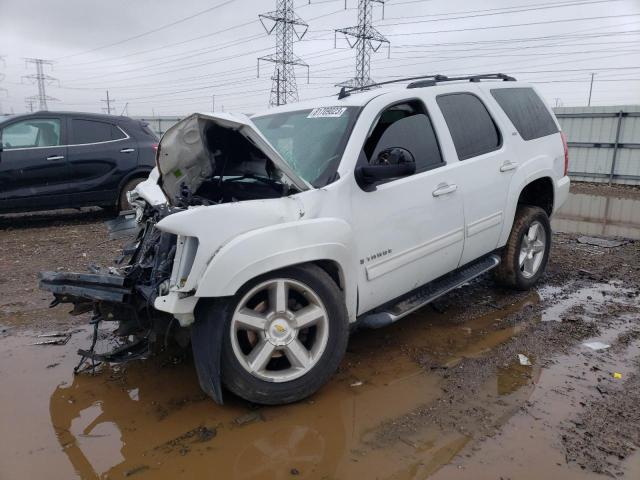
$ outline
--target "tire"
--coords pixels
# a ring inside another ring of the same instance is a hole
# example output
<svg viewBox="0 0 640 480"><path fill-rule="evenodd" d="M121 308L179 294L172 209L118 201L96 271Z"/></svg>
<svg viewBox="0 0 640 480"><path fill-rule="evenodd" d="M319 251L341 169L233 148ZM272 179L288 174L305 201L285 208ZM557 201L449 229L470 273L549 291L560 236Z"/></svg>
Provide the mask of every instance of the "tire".
<svg viewBox="0 0 640 480"><path fill-rule="evenodd" d="M127 210L131 210L131 206L128 201L126 193L132 190L140 183L146 179L143 177L139 177L128 180L122 188L118 198L118 202L116 207L118 213Z"/></svg>
<svg viewBox="0 0 640 480"><path fill-rule="evenodd" d="M501 263L494 271L494 276L497 282L501 285L519 290L527 290L534 286L544 273L548 260L552 237L552 233L548 215L542 208L533 206L520 205L517 209L510 236L502 253ZM530 240L532 227L536 225L535 240ZM522 260L524 256L524 264Z"/></svg>
<svg viewBox="0 0 640 480"><path fill-rule="evenodd" d="M224 299L205 307L203 314L207 321L220 321L222 315L225 324L221 348L221 374L223 386L238 396L253 403L271 405L286 404L304 399L322 387L336 371L345 353L349 334L349 323L343 295L337 285L325 271L314 265L291 266L259 277L246 284L233 298ZM237 320L246 318L247 312L252 317L270 318L254 330ZM256 361L251 365L251 359L266 357L270 355L264 367L251 367L262 362ZM273 301L273 305L286 305L284 314L271 304L273 298L287 298L286 302ZM284 297L272 292L279 291L281 281L286 293ZM306 320L310 326L298 329L294 326L299 321L302 325ZM267 350L274 349L271 354L257 355L266 346ZM312 326L310 317L324 314ZM300 354L299 345L307 351ZM217 313L218 318L212 318L209 314Z"/></svg>

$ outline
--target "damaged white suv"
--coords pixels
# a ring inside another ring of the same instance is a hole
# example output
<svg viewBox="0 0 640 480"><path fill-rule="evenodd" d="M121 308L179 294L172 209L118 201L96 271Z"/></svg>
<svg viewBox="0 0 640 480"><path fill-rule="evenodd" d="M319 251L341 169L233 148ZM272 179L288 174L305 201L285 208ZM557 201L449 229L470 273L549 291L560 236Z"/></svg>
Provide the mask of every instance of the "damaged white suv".
<svg viewBox="0 0 640 480"><path fill-rule="evenodd" d="M530 288L544 272L551 244L550 216L566 199L569 188L567 147L554 115L533 88L501 74L460 78L424 77L404 88L342 91L339 97L278 107L252 117L223 114L193 114L168 130L160 142L156 172L130 194L139 233L133 243L126 247L119 266L84 274L42 272L41 286L55 294L54 304L71 301L78 311L93 310L93 324L116 319L122 344L112 352L79 351L86 359L116 362L146 354L154 340L162 344L169 335L185 346L191 343L201 387L217 401L222 402L222 385L239 396L256 403L275 404L297 401L317 391L339 367L352 327L380 327L391 323L492 268L499 282L518 289Z"/></svg>

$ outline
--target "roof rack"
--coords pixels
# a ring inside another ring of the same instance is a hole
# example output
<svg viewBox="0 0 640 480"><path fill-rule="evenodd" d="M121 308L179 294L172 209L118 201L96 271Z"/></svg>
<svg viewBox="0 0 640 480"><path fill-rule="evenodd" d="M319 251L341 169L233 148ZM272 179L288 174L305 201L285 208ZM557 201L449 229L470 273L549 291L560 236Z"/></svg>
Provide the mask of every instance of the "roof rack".
<svg viewBox="0 0 640 480"><path fill-rule="evenodd" d="M354 92L367 90L372 87L376 87L391 84L412 81L406 88L418 88L434 86L441 82L467 80L471 82L479 82L482 80L492 80L515 81L515 78L505 74L499 73L494 74L483 74L467 76L449 77L445 75L432 75L409 77L393 80L371 84L360 87L352 87L350 88L343 86L338 95L338 99L342 99Z"/></svg>

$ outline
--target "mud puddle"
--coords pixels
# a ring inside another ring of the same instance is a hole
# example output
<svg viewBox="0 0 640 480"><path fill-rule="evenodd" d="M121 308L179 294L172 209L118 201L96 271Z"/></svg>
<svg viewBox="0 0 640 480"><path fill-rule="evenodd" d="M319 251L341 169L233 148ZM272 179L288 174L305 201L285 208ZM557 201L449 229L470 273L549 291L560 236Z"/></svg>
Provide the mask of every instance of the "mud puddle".
<svg viewBox="0 0 640 480"><path fill-rule="evenodd" d="M634 339L640 334L638 316L621 316L601 335L590 338L573 348L570 354L558 356L541 370L532 393L521 409L507 421L497 434L463 451L459 456L432 477L438 480L464 479L529 478L548 478L577 479L610 477L639 478L632 473L640 471L640 457L634 442L638 442L638 435L634 434L640 426L640 419L635 415L626 427L620 428L616 416L622 414L618 399L627 398L632 402L640 397L636 387L627 383L625 379L633 378L636 385L639 372L640 344L623 340L632 332ZM595 352L583 344L591 342L600 342L610 347ZM599 426L604 423L612 425L609 432ZM604 404L604 408L594 411L593 404Z"/></svg>
<svg viewBox="0 0 640 480"><path fill-rule="evenodd" d="M580 193L570 193L568 200L554 216L552 222L553 231L568 233L577 233L592 236L615 237L622 237L636 239L640 239L640 199L634 198L619 198L614 196Z"/></svg>
<svg viewBox="0 0 640 480"><path fill-rule="evenodd" d="M397 418L423 404L436 402L441 394L441 376L415 362L415 349L429 349L443 369L465 358L479 357L520 332L522 325L502 325L500 320L540 299L534 291L521 300L463 323L451 322L451 314L440 314L428 308L385 330L356 333L338 375L321 392L305 402L283 407L255 408L228 396L225 406L218 406L201 393L191 362L165 358L105 368L96 376L70 374L77 360L74 350L88 343L89 329L76 332L66 346L32 346L36 332L25 331L0 340L0 404L4 405L0 431L11 432L11 440L0 454L0 470L5 478L120 478L127 474L142 478L175 478L187 473L196 478L214 473L221 478L324 478L370 478L374 474L381 478L413 478L419 473L432 473L446 463L470 440L469 436L427 427L382 449L375 432L381 423ZM524 386L516 370L504 369L493 387L496 394L507 394ZM31 419L16 429L15 418Z"/></svg>

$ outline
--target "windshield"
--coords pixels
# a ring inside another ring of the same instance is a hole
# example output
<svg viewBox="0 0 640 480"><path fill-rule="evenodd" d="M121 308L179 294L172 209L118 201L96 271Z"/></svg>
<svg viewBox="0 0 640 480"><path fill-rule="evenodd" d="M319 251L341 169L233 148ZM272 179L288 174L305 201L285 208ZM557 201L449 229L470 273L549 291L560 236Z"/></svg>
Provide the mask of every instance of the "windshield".
<svg viewBox="0 0 640 480"><path fill-rule="evenodd" d="M361 107L325 107L268 115L251 119L271 144L299 176L316 187L324 186L334 180L341 157L358 114Z"/></svg>

